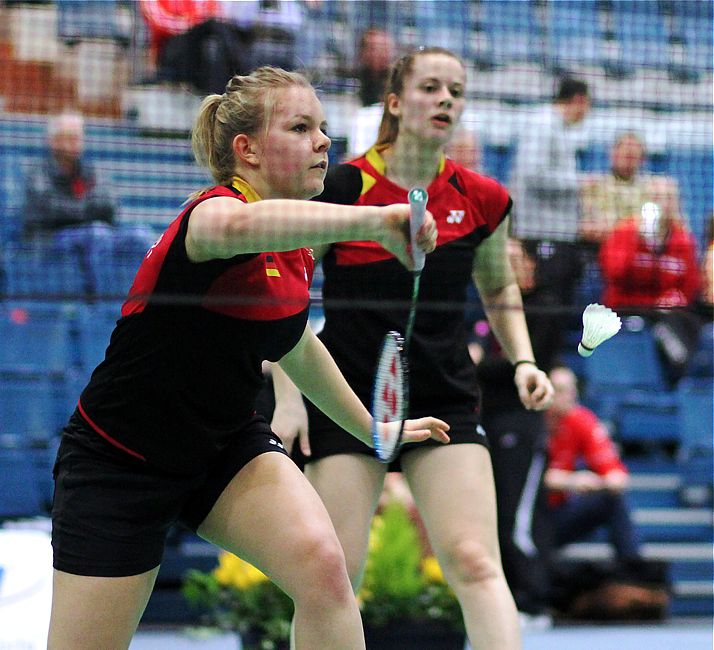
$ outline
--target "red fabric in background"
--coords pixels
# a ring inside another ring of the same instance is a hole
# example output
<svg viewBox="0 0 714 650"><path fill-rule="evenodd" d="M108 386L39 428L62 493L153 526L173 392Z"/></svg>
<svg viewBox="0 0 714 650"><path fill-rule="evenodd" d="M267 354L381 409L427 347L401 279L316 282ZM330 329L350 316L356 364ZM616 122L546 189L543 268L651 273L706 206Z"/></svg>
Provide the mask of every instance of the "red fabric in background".
<svg viewBox="0 0 714 650"><path fill-rule="evenodd" d="M220 9L218 0L140 0L140 7L150 32L150 45L153 56L156 56L168 37L183 33L194 26L219 15Z"/></svg>

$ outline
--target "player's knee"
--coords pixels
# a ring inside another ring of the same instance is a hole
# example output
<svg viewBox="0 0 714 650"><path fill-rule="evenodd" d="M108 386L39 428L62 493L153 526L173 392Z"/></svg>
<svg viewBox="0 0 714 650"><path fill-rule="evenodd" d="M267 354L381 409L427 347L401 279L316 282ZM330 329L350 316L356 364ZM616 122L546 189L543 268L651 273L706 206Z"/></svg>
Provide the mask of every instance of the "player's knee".
<svg viewBox="0 0 714 650"><path fill-rule="evenodd" d="M497 558L488 551L487 547L475 540L462 540L452 546L448 558L448 572L452 574L455 579L463 583L469 583L480 582L492 579L498 576L500 572L500 567Z"/></svg>
<svg viewBox="0 0 714 650"><path fill-rule="evenodd" d="M298 596L305 604L310 603L321 607L326 602L332 605L344 602L354 597L348 577L343 551L336 539L327 539L317 536L304 542L304 552L301 556L303 559L301 563L305 572L305 578L302 582L301 594Z"/></svg>

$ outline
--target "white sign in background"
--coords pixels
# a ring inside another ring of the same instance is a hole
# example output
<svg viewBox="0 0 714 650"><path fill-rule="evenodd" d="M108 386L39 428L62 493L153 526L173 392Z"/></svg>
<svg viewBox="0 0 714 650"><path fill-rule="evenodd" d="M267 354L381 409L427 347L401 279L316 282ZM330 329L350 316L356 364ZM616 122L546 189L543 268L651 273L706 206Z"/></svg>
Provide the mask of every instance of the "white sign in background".
<svg viewBox="0 0 714 650"><path fill-rule="evenodd" d="M0 530L0 650L42 650L46 648L52 597L52 552L49 532L38 530Z"/></svg>

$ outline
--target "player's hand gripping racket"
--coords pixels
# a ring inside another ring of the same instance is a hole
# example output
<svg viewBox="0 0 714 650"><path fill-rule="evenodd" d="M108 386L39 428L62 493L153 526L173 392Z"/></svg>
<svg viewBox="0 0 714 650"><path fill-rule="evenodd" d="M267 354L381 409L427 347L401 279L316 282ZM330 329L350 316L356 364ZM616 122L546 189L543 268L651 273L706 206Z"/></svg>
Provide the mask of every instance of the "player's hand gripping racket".
<svg viewBox="0 0 714 650"><path fill-rule="evenodd" d="M425 253L417 247L416 239L425 217L428 194L423 188L415 188L410 191L408 196L411 209L410 226L411 252L414 263L412 293L411 303L406 328L406 334L404 339L399 332L391 331L386 334L381 347L372 393L372 436L377 458L384 463L390 463L398 453L408 409L409 398L408 365L407 358L415 319L421 274L425 261Z"/></svg>

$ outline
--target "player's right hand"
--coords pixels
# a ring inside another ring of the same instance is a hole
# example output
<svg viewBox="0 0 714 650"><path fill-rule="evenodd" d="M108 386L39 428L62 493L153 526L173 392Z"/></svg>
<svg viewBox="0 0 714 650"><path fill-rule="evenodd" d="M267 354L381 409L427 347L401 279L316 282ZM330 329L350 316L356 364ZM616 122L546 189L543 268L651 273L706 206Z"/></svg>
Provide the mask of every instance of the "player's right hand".
<svg viewBox="0 0 714 650"><path fill-rule="evenodd" d="M385 227L384 234L380 241L384 248L393 254L408 270L413 270L414 265L410 250L410 240L409 221L411 213L409 204L393 204L379 208L383 215ZM417 235L417 244L421 250L427 253L431 252L435 249L438 233L435 221L432 214L427 210L425 214L424 222Z"/></svg>

